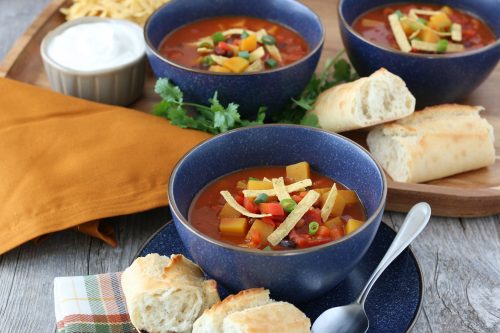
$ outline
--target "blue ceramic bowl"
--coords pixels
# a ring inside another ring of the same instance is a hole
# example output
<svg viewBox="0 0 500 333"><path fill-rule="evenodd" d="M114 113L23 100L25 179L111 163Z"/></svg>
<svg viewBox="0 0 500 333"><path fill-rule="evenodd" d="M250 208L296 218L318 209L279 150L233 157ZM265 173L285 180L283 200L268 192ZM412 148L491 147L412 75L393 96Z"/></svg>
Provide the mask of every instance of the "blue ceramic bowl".
<svg viewBox="0 0 500 333"><path fill-rule="evenodd" d="M175 168L171 176L168 194L172 216L181 239L195 261L212 277L234 292L253 287L264 287L270 289L273 297L278 299L299 302L315 298L328 291L345 278L348 273L356 266L372 242L381 220L386 200L387 186L382 170L365 149L344 137L314 128L290 125L265 125L234 130L211 138L187 153ZM367 212L368 220L362 227L347 237L327 244L306 249L270 252L242 248L217 241L199 232L188 222L188 212L193 199L207 184L220 177L235 171L256 166L293 164L301 161L308 161L313 169L344 184L357 192Z"/></svg>
<svg viewBox="0 0 500 333"><path fill-rule="evenodd" d="M324 40L324 31L318 16L306 6L295 0L255 0L251 1L231 0L218 0L214 1L198 0L173 0L153 13L144 28L148 59L156 76L169 78L183 90L186 100L206 104L217 90L219 99L224 103L234 102L240 105L239 113L246 117L255 118L259 107L268 106L268 115L281 109L291 98L299 95L310 79L318 63ZM214 16L251 16L273 21L297 31L309 43L310 53L303 59L287 66L259 73L236 74L216 73L184 67L166 59L158 53L158 47L165 36L174 30L191 22Z"/></svg>
<svg viewBox="0 0 500 333"><path fill-rule="evenodd" d="M357 71L362 76L366 76L383 67L401 77L415 97L419 108L426 106L450 102L457 102L463 100L485 80L495 67L500 58L500 14L500 0L462 0L458 2L453 0L427 0L421 2L432 4L447 5L470 13L480 18L489 25L497 37L496 42L480 49L449 55L432 55L404 53L394 49L385 48L363 38L350 27L353 21L362 14L371 9L378 7L403 2L396 0L340 0L338 10L340 29L344 45L350 60Z"/></svg>

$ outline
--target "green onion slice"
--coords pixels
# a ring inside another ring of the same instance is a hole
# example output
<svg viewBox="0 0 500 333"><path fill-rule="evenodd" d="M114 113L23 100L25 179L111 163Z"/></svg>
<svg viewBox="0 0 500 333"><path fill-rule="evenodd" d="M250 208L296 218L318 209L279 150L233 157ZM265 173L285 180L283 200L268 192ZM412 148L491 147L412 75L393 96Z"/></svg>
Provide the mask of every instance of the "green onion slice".
<svg viewBox="0 0 500 333"><path fill-rule="evenodd" d="M395 14L399 17L397 18L402 18L404 16L402 12L401 13L401 9L400 11L399 9L395 11Z"/></svg>
<svg viewBox="0 0 500 333"><path fill-rule="evenodd" d="M276 44L276 40L273 36L269 35L264 35L261 39L263 44L269 45L273 45Z"/></svg>
<svg viewBox="0 0 500 333"><path fill-rule="evenodd" d="M245 30L244 30L241 35L241 39L244 39L248 37L249 35L247 31Z"/></svg>
<svg viewBox="0 0 500 333"><path fill-rule="evenodd" d="M250 180L260 180L258 178L252 177L247 178Z"/></svg>
<svg viewBox="0 0 500 333"><path fill-rule="evenodd" d="M211 36L215 44L216 43L221 42L225 40L225 38L222 32L217 32L215 33Z"/></svg>
<svg viewBox="0 0 500 333"><path fill-rule="evenodd" d="M309 234L311 235L315 235L317 232L319 228L319 223L315 221L313 221L309 223Z"/></svg>
<svg viewBox="0 0 500 333"><path fill-rule="evenodd" d="M266 59L266 64L271 68L275 68L278 64L276 60L271 58L267 60Z"/></svg>
<svg viewBox="0 0 500 333"><path fill-rule="evenodd" d="M289 213L293 211L296 208L297 204L293 199L287 198L280 201L280 205L281 205L285 212Z"/></svg>
<svg viewBox="0 0 500 333"><path fill-rule="evenodd" d="M265 246L267 247L263 248L263 251L273 251L271 247L269 246Z"/></svg>
<svg viewBox="0 0 500 333"><path fill-rule="evenodd" d="M257 204L266 202L268 199L268 195L264 193L259 194L255 199L254 202L255 203Z"/></svg>
<svg viewBox="0 0 500 333"><path fill-rule="evenodd" d="M448 47L448 40L444 39L442 39L437 42L436 50L438 53L442 53L446 52L446 51Z"/></svg>
<svg viewBox="0 0 500 333"><path fill-rule="evenodd" d="M247 51L240 51L239 53L238 51L238 56L242 58L249 59L250 57L250 53Z"/></svg>

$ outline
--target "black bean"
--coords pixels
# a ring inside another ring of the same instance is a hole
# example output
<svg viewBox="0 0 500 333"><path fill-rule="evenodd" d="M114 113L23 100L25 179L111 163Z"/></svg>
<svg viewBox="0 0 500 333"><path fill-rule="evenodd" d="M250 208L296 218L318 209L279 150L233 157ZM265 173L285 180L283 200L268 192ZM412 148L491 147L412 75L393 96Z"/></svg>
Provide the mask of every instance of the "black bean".
<svg viewBox="0 0 500 333"><path fill-rule="evenodd" d="M296 246L295 242L291 240L287 239L283 239L279 244L284 247L289 248L295 248Z"/></svg>

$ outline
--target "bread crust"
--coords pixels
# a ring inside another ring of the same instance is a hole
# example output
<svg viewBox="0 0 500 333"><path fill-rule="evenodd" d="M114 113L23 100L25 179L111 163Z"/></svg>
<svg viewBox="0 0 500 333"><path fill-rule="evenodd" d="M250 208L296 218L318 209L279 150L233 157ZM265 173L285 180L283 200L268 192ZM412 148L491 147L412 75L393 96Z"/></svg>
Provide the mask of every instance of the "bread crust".
<svg viewBox="0 0 500 333"><path fill-rule="evenodd" d="M493 127L485 119L480 117L480 112L485 109L480 106L473 106L454 104L445 104L440 106L429 107L415 113L410 116L391 123L378 126L370 131L367 138L368 147L374 156L381 164L386 171L395 181L411 183L425 182L488 166L495 162L495 155Z"/></svg>
<svg viewBox="0 0 500 333"><path fill-rule="evenodd" d="M385 69L381 68L369 76L361 78L355 81L335 86L323 92L319 96L311 113L316 114L321 128L334 132L340 132L367 127L402 118L414 112L415 106L415 99L408 90L403 80Z"/></svg>

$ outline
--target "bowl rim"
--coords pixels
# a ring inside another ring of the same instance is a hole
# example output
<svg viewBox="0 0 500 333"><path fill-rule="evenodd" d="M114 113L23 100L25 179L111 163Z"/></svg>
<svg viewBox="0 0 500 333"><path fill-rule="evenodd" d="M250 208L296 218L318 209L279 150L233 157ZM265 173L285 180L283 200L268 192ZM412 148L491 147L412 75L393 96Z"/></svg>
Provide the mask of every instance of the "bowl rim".
<svg viewBox="0 0 500 333"><path fill-rule="evenodd" d="M356 235L360 233L375 221L376 217L384 211L387 197L388 186L385 174L381 166L365 148L352 140L339 134L330 132L323 129L300 125L290 124L266 124L262 125L252 126L234 129L212 137L202 142L191 149L177 162L171 174L167 191L170 209L173 211L172 218L177 217L180 222L192 233L206 241L212 244L223 248L227 250L250 254L265 256L292 256L312 253L347 241ZM362 226L352 233L339 239L320 245L302 249L285 250L275 251L266 251L244 248L233 245L216 240L202 233L189 223L189 222L178 209L173 192L173 180L176 176L182 163L195 151L212 142L222 137L230 135L236 132L247 131L256 128L275 128L278 127L304 129L330 135L339 139L346 141L368 156L374 163L380 174L382 179L382 196L373 214L369 216Z"/></svg>
<svg viewBox="0 0 500 333"><path fill-rule="evenodd" d="M86 77L108 74L118 72L126 68L131 67L143 62L146 57L146 44L139 55L127 62L123 64L97 70L85 71L75 69L62 65L53 59L48 54L48 46L53 39L71 27L81 24L96 22L116 22L127 25L139 31L143 29L138 24L124 19L120 19L100 17L81 17L79 18L65 22L54 29L44 36L40 45L40 53L44 62L60 71L64 73Z"/></svg>
<svg viewBox="0 0 500 333"><path fill-rule="evenodd" d="M423 54L408 52L408 53L398 50L382 46L375 43L366 39L353 29L347 21L344 16L342 9L344 2L349 0L339 0L337 8L337 14L339 18L339 22L352 34L357 38L370 45L378 49L396 54L401 56L418 58L423 59L441 59L443 60L453 58L457 58L469 56L488 51L500 45L500 37L496 36L497 37L495 42L488 45L480 48L467 51L447 54ZM383 6L376 6L378 7L373 7L366 10L362 13L365 13L369 10L377 8ZM406 2L398 2L398 0L394 0L393 4L404 3ZM484 20L479 17L479 19Z"/></svg>
<svg viewBox="0 0 500 333"><path fill-rule="evenodd" d="M146 49L152 53L162 61L172 66L185 71L200 74L215 76L242 77L247 76L272 74L280 71L285 70L305 62L314 56L323 46L325 39L325 28L318 14L307 5L297 0L281 0L286 1L294 2L302 6L312 14L319 25L321 35L318 43L306 56L296 61L285 66L269 70L259 72L237 73L227 73L209 72L211 71L186 67L176 63L162 56L154 46L153 46L148 34L149 27L150 23L154 16L164 8L174 4L177 0L172 0L159 7L149 16L144 25L143 32L146 48ZM175 28L177 29L191 23L200 20L185 22L182 25ZM292 28L278 21L270 21L280 24L290 29ZM207 16L199 20L216 17L219 16ZM301 34L292 29L295 32L303 38ZM164 39L168 34L163 37Z"/></svg>

